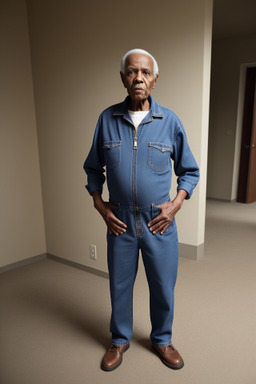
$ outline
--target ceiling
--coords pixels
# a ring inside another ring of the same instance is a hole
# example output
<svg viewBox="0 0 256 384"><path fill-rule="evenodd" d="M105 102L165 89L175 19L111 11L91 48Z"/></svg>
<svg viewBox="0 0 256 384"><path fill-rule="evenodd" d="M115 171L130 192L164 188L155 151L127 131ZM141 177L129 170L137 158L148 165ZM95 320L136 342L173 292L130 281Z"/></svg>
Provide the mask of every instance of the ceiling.
<svg viewBox="0 0 256 384"><path fill-rule="evenodd" d="M213 11L213 38L224 38L242 36L251 35L256 34L256 0L214 0Z"/></svg>

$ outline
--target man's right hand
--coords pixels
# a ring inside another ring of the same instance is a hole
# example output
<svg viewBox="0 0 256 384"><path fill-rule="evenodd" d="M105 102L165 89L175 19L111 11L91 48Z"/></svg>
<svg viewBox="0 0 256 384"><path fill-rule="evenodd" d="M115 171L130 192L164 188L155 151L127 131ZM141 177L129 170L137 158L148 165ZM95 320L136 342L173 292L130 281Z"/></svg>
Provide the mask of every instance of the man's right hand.
<svg viewBox="0 0 256 384"><path fill-rule="evenodd" d="M109 233L114 235L117 236L126 232L126 228L127 228L126 224L121 221L114 215L113 210L116 206L108 202L103 201L103 200L99 191L94 191L92 194L94 202L94 206L98 211L101 215L106 223Z"/></svg>

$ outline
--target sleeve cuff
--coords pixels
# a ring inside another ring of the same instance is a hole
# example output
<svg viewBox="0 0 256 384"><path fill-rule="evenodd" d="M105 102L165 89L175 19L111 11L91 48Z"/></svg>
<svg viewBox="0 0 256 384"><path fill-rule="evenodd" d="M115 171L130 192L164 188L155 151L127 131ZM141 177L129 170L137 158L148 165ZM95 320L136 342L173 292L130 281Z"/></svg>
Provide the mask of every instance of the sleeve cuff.
<svg viewBox="0 0 256 384"><path fill-rule="evenodd" d="M190 199L193 193L193 191L196 185L190 185L192 184L185 182L183 182L179 184L177 188L177 191L181 190L185 190L187 193L186 200Z"/></svg>
<svg viewBox="0 0 256 384"><path fill-rule="evenodd" d="M85 187L91 196L93 192L97 190L100 191L101 195L102 193L102 189L103 191L102 185L98 186L100 185L86 185Z"/></svg>

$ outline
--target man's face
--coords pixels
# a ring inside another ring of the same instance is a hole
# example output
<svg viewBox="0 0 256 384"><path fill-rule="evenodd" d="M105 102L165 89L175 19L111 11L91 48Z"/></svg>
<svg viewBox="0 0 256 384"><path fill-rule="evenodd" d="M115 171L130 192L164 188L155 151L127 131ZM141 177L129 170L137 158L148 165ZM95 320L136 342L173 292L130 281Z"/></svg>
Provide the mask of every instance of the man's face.
<svg viewBox="0 0 256 384"><path fill-rule="evenodd" d="M142 54L132 54L126 59L125 74L121 73L122 81L129 95L134 102L139 102L147 99L155 85L158 77L158 75L154 76L153 69L153 60L149 56Z"/></svg>

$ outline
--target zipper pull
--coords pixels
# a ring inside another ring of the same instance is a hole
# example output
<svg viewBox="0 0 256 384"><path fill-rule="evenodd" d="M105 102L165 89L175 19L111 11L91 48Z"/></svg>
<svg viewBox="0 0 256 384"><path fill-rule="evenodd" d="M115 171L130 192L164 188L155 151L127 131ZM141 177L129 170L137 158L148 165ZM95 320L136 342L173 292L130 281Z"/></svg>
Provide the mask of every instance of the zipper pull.
<svg viewBox="0 0 256 384"><path fill-rule="evenodd" d="M137 149L137 131L135 131L134 140L133 150L134 149L138 150Z"/></svg>

